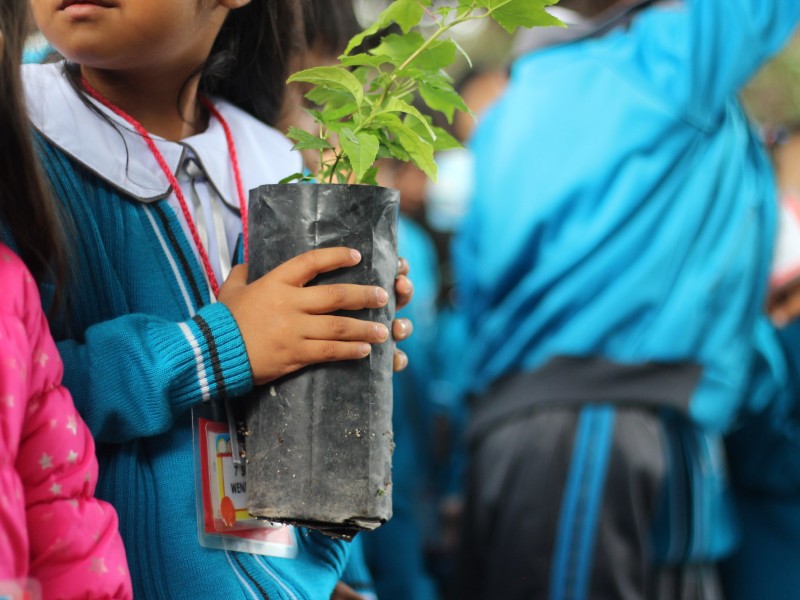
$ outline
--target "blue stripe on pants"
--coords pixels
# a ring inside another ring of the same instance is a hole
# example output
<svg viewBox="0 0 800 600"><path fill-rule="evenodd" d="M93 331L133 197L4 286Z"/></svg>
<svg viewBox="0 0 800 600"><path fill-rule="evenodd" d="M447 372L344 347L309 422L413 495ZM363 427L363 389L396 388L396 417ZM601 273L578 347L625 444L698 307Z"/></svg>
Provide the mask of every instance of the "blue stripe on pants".
<svg viewBox="0 0 800 600"><path fill-rule="evenodd" d="M554 558L551 574L550 600L583 600L587 597L598 521L604 486L613 439L615 410L610 405L592 405L581 410L573 450L573 456L563 497Z"/></svg>

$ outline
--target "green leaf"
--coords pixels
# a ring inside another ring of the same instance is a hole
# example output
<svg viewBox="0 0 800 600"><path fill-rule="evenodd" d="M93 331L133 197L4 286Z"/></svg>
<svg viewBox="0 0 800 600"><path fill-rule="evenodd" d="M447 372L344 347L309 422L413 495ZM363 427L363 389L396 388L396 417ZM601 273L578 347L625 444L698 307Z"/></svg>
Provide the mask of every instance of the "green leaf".
<svg viewBox="0 0 800 600"><path fill-rule="evenodd" d="M417 0L394 0L380 14L372 25L352 38L344 51L344 55L349 55L351 51L362 43L366 38L379 32L393 23L397 23L404 33L408 33L412 27L418 24L424 15L424 6L430 6L430 0L425 0L421 2Z"/></svg>
<svg viewBox="0 0 800 600"><path fill-rule="evenodd" d="M337 121L354 113L358 110L358 106L354 103L350 103L337 107L328 107L326 106L322 113L326 123L330 123L333 121Z"/></svg>
<svg viewBox="0 0 800 600"><path fill-rule="evenodd" d="M352 102L353 98L352 94L339 88L333 89L317 86L308 91L305 95L305 97L316 105L321 106L330 103L342 103Z"/></svg>
<svg viewBox="0 0 800 600"><path fill-rule="evenodd" d="M390 57L380 54L371 54L361 53L350 56L343 56L340 60L341 64L348 67L363 66L379 67L390 61Z"/></svg>
<svg viewBox="0 0 800 600"><path fill-rule="evenodd" d="M312 134L304 130L294 127L290 127L286 136L297 142L292 149L298 150L309 149L321 150L328 149L332 149L333 147L328 141Z"/></svg>
<svg viewBox="0 0 800 600"><path fill-rule="evenodd" d="M380 45L374 50L375 54L383 55L391 58L396 65L402 64L423 46L426 40L422 35L416 32L412 32L404 35L392 34L383 38ZM450 40L438 40L433 42L412 61L411 66L426 70L435 71L450 66L454 62L457 50L456 44Z"/></svg>
<svg viewBox="0 0 800 600"><path fill-rule="evenodd" d="M364 91L361 83L350 71L343 67L339 66L323 66L304 70L294 74L287 81L292 82L299 81L325 87L342 89L350 93L356 101L357 104L362 104L364 97Z"/></svg>
<svg viewBox="0 0 800 600"><path fill-rule="evenodd" d="M384 12L386 14L385 18L398 24L401 28L403 32L407 33L413 27L419 23L424 14L424 7L416 0L394 0Z"/></svg>
<svg viewBox="0 0 800 600"><path fill-rule="evenodd" d="M458 48L455 42L451 40L438 40L434 42L413 61L412 64L423 69L432 70L437 70L446 68L452 65L455 60Z"/></svg>
<svg viewBox="0 0 800 600"><path fill-rule="evenodd" d="M374 49L374 53L391 58L394 63L399 64L407 59L422 46L425 40L420 33L412 32L403 35L395 34L391 34L384 37L379 45Z"/></svg>
<svg viewBox="0 0 800 600"><path fill-rule="evenodd" d="M467 63L470 70L474 69L473 68L473 63L470 56L466 51L456 40L452 40L456 47L459 53L463 56Z"/></svg>
<svg viewBox="0 0 800 600"><path fill-rule="evenodd" d="M377 136L371 133L365 131L355 132L349 128L343 128L341 129L339 142L349 161L357 178L360 180L373 165L376 159L379 148L379 141Z"/></svg>
<svg viewBox="0 0 800 600"><path fill-rule="evenodd" d="M392 143L387 145L389 152L391 157L403 162L409 162L411 158L408 152L398 143Z"/></svg>
<svg viewBox="0 0 800 600"><path fill-rule="evenodd" d="M306 179L305 173L299 172L288 176L282 179L277 183L281 184L285 184Z"/></svg>
<svg viewBox="0 0 800 600"><path fill-rule="evenodd" d="M398 112L413 116L415 118L426 128L431 140L435 140L436 134L429 124L425 116L415 107L399 98L391 98L384 109L388 112Z"/></svg>
<svg viewBox="0 0 800 600"><path fill-rule="evenodd" d="M345 157L340 163L338 170L335 172L335 176L337 183L341 184L345 184L349 183L350 175L353 169Z"/></svg>
<svg viewBox="0 0 800 600"><path fill-rule="evenodd" d="M556 4L557 0L476 0L478 5L483 7L490 11L493 19L511 34L519 27L554 26L565 27L565 24L555 17L546 12L545 7Z"/></svg>
<svg viewBox="0 0 800 600"><path fill-rule="evenodd" d="M407 119L405 124L415 132L422 138L432 144L435 152L451 149L463 147L461 143L446 130L440 127L432 125L432 118L426 117L426 122L423 126L418 119Z"/></svg>
<svg viewBox="0 0 800 600"><path fill-rule="evenodd" d="M455 110L469 113L469 109L461 97L450 84L442 80L434 82L421 82L419 89L420 95L429 108L443 113L446 116L449 123L452 123Z"/></svg>
<svg viewBox="0 0 800 600"><path fill-rule="evenodd" d="M433 127L436 137L434 145L434 150L438 152L446 150L463 148L461 142L444 129L437 127Z"/></svg>
<svg viewBox="0 0 800 600"><path fill-rule="evenodd" d="M402 125L395 128L394 132L401 146L408 154L411 160L430 178L435 181L437 176L437 166L434 159L434 153L432 145L409 127Z"/></svg>
<svg viewBox="0 0 800 600"><path fill-rule="evenodd" d="M377 186L378 184L377 180L378 168L374 166L367 170L367 171L361 179L360 177L360 183L368 185L372 185Z"/></svg>
<svg viewBox="0 0 800 600"><path fill-rule="evenodd" d="M379 159L383 159L394 158L394 155L392 153L388 144L381 144L377 157Z"/></svg>
<svg viewBox="0 0 800 600"><path fill-rule="evenodd" d="M309 109L304 109L312 118L315 122L326 126L325 119L322 114L319 110Z"/></svg>

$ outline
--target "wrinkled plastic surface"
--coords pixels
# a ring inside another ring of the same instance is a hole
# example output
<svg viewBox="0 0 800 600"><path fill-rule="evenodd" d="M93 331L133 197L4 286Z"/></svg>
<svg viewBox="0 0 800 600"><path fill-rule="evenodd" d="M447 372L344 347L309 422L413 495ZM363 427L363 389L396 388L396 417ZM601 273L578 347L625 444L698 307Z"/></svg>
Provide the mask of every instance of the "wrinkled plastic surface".
<svg viewBox="0 0 800 600"><path fill-rule="evenodd" d="M366 359L314 365L258 389L247 409L247 487L251 513L274 521L311 527L337 537L350 537L358 531L374 529L391 517L392 379L394 342L375 345ZM397 191L373 186L292 184L263 186L251 192L249 215L249 276L252 281L291 258L312 249L341 246L359 249L363 258L358 266L321 275L308 285L345 282L381 286L389 292L390 301L384 308L341 313L352 317L381 322L391 329L395 308L393 289L397 270L397 220L399 197Z"/></svg>

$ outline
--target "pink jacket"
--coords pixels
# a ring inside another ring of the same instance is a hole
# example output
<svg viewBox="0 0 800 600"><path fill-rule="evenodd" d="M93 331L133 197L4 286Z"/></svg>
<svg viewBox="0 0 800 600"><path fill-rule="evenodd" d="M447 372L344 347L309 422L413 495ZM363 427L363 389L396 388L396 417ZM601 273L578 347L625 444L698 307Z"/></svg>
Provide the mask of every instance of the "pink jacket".
<svg viewBox="0 0 800 600"><path fill-rule="evenodd" d="M43 599L92 598L132 598L132 589L115 511L110 505L93 497L98 471L94 442L87 427L78 414L66 389L61 385L63 367L42 310L36 285L22 261L0 243L0 592L13 580L33 579L40 585Z"/></svg>

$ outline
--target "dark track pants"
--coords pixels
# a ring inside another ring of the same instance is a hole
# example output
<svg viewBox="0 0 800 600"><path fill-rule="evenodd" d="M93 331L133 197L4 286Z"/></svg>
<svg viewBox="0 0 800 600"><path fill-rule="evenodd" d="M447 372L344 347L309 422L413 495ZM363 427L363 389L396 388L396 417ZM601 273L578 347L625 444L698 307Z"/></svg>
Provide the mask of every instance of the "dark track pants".
<svg viewBox="0 0 800 600"><path fill-rule="evenodd" d="M472 445L462 557L459 578L459 600L719 600L721 596L714 565L693 565L670 569L653 566L651 528L666 476L665 438L656 410L594 404L570 408L541 407L492 427Z"/></svg>

